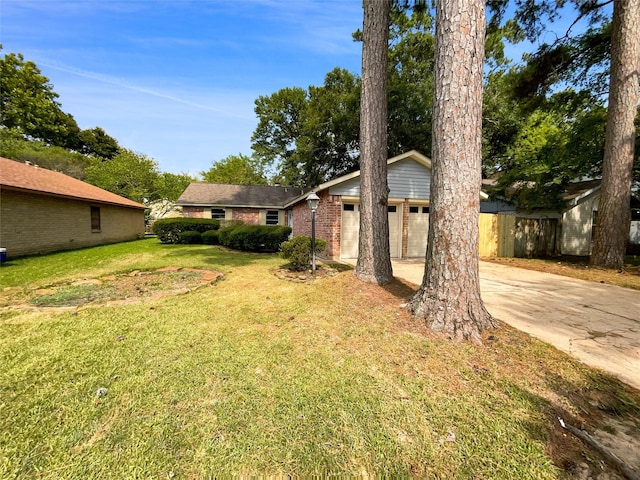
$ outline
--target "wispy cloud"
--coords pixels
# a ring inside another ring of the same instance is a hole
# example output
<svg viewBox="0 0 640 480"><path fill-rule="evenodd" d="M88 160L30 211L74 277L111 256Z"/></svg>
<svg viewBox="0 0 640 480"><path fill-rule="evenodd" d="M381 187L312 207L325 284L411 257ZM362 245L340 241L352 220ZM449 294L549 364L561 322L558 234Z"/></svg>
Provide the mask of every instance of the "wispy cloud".
<svg viewBox="0 0 640 480"><path fill-rule="evenodd" d="M183 104L197 109L206 110L219 113L223 113L228 116L243 118L247 118L246 115L240 115L232 111L226 110L199 102L188 100L184 98L156 90L132 84L121 79L61 64L39 60L36 64L58 70L89 79L124 88L125 89L141 93Z"/></svg>

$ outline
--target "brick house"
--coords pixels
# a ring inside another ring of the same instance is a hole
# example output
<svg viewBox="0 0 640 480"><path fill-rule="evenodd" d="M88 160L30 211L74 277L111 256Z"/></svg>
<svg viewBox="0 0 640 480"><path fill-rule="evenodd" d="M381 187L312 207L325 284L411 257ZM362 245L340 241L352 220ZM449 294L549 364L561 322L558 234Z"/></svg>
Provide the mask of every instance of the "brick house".
<svg viewBox="0 0 640 480"><path fill-rule="evenodd" d="M291 225L293 235L311 235L311 213L306 204L306 198L311 190L303 191L298 188L274 186L249 186L218 184L192 183L176 203L182 207L184 216L241 220L248 224ZM388 160L390 249L392 258L424 257L426 250L429 212L431 160L417 151L413 150ZM327 241L326 257L349 259L358 257L360 173L357 171L324 183L312 189L321 199L316 214L316 236Z"/></svg>
<svg viewBox="0 0 640 480"><path fill-rule="evenodd" d="M256 185L238 185L192 182L177 200L176 205L182 207L183 217L211 218L240 221L246 224L261 225L288 225L288 220L285 205L288 201L302 194L302 188L291 187Z"/></svg>
<svg viewBox="0 0 640 480"><path fill-rule="evenodd" d="M61 173L0 157L0 246L7 249L8 257L38 254L137 239L144 236L144 214L145 206Z"/></svg>

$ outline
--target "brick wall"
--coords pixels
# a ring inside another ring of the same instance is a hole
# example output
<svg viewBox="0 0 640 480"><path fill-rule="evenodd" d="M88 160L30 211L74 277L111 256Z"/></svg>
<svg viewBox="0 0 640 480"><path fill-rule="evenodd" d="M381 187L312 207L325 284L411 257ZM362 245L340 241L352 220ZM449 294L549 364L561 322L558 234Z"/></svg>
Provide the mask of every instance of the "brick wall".
<svg viewBox="0 0 640 480"><path fill-rule="evenodd" d="M258 225L260 222L260 210L253 208L232 208L232 219L240 221L248 225Z"/></svg>
<svg viewBox="0 0 640 480"><path fill-rule="evenodd" d="M0 246L6 249L9 257L43 253L136 239L144 236L144 214L143 210L98 204L30 194L2 190L0 205ZM100 206L101 232L91 232L91 206Z"/></svg>
<svg viewBox="0 0 640 480"><path fill-rule="evenodd" d="M327 246L323 256L329 258L339 258L340 250L341 204L341 196L328 195L328 191L323 191L318 193L320 201L316 215L316 238L322 239L327 242ZM302 201L293 206L293 235L300 235L311 236L311 212L307 205L306 201Z"/></svg>
<svg viewBox="0 0 640 480"><path fill-rule="evenodd" d="M407 258L408 250L409 221L409 199L404 199L402 206L402 239L401 258Z"/></svg>
<svg viewBox="0 0 640 480"><path fill-rule="evenodd" d="M205 218L204 213L204 208L202 207L184 206L183 208L182 215L183 217L194 218Z"/></svg>

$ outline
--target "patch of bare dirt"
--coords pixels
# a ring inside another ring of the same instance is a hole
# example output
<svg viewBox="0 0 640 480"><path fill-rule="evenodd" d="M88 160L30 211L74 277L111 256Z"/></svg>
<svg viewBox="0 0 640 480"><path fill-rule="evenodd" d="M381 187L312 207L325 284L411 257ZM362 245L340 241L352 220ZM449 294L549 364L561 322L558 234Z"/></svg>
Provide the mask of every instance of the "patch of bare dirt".
<svg viewBox="0 0 640 480"><path fill-rule="evenodd" d="M316 280L337 275L338 274L343 271L352 269L347 265L336 263L320 263L316 265L316 271L311 270L297 271L284 267L279 268L274 271L274 274L280 279L298 283L304 283L311 284Z"/></svg>
<svg viewBox="0 0 640 480"><path fill-rule="evenodd" d="M211 285L223 277L222 273L211 270L177 267L167 267L152 271L133 271L126 274L110 275L95 279L87 279L53 285L43 289L36 290L19 301L8 306L13 309L63 309L76 308L93 304L107 305L128 304L188 293L202 287Z"/></svg>

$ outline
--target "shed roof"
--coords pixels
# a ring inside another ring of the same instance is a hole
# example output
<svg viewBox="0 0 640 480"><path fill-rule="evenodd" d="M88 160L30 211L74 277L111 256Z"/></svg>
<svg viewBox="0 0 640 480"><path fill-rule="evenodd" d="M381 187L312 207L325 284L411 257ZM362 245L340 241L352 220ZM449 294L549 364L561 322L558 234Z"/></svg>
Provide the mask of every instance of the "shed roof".
<svg viewBox="0 0 640 480"><path fill-rule="evenodd" d="M237 207L283 208L289 200L303 193L303 189L296 187L292 187L257 185L239 185L193 182L185 190L176 203L182 206L214 206Z"/></svg>
<svg viewBox="0 0 640 480"><path fill-rule="evenodd" d="M69 176L62 173L53 171L33 165L19 162L5 158L0 157L0 185L2 189L16 190L52 196L75 199L139 209L146 209L144 205Z"/></svg>

